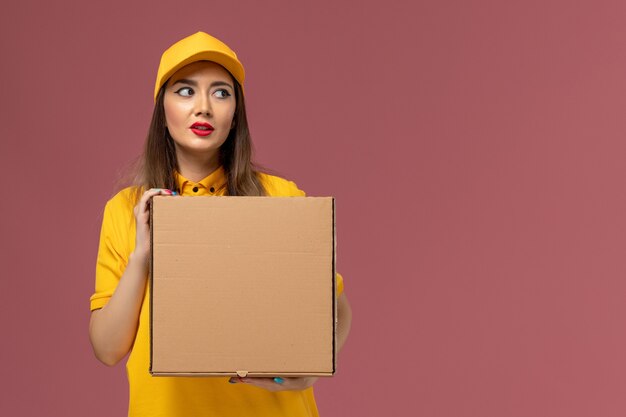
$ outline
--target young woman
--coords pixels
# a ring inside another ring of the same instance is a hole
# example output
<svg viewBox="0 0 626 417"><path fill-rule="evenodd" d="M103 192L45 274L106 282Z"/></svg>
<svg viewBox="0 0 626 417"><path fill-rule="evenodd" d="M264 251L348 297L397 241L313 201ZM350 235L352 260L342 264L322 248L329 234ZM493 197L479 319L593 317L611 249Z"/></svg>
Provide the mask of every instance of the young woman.
<svg viewBox="0 0 626 417"><path fill-rule="evenodd" d="M152 377L149 372L149 291L147 287L150 246L148 214L149 201L154 195L305 196L295 183L258 171L251 161L252 146L247 122L243 91L244 69L236 55L227 45L205 33L199 32L174 44L162 56L155 88L155 104L137 184L121 191L107 202L104 211L96 271L96 290L91 299L90 338L96 358L111 367L131 352L126 365L130 391L129 416L197 417L202 416L318 416L312 388L317 378L292 378ZM343 280L338 273L338 348L342 347L348 335L351 321L351 310L343 289Z"/></svg>

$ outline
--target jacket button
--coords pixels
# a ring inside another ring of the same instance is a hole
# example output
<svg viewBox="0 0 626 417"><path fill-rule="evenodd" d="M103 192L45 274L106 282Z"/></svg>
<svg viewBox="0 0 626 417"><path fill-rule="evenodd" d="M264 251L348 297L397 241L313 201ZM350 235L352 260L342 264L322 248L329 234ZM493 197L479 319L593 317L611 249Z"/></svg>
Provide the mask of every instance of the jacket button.
<svg viewBox="0 0 626 417"><path fill-rule="evenodd" d="M215 190L215 188L214 187L210 187L210 191L212 194Z"/></svg>
<svg viewBox="0 0 626 417"><path fill-rule="evenodd" d="M193 187L192 191L193 189L193 192L198 192L198 187Z"/></svg>

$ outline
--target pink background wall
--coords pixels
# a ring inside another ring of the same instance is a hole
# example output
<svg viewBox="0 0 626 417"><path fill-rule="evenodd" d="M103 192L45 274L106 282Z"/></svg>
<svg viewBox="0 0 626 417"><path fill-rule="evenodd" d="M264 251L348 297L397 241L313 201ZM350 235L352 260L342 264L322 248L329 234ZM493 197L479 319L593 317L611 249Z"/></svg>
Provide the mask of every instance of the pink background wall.
<svg viewBox="0 0 626 417"><path fill-rule="evenodd" d="M141 149L151 112L153 83L160 53L175 40L201 29L230 43L246 65L248 109L259 161L293 180L311 195L334 195L337 199L338 261L354 311L353 332L341 356L339 375L317 385L318 404L323 416L568 416L626 416L626 116L626 1L612 1L337 1L295 2L291 1L147 2L10 2L0 12L0 161L4 174L1 213L0 350L4 380L0 396L0 416L118 416L126 413L127 391L124 367L107 368L92 357L87 332L101 210L113 191L117 174Z"/></svg>

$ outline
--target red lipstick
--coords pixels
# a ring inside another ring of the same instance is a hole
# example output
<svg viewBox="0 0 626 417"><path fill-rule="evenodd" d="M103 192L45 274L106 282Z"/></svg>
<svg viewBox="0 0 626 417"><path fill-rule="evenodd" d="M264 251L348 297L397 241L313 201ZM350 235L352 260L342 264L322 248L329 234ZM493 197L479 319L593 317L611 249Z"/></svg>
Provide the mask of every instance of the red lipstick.
<svg viewBox="0 0 626 417"><path fill-rule="evenodd" d="M191 131L195 134L199 136L206 136L210 135L213 131L214 130L213 126L208 123L204 122L194 122L190 127Z"/></svg>

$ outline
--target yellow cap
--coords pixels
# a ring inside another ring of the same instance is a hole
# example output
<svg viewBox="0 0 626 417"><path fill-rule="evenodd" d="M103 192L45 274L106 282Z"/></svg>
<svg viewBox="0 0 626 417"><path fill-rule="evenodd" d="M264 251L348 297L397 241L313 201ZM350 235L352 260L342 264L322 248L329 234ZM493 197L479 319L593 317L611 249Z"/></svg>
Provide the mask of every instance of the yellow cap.
<svg viewBox="0 0 626 417"><path fill-rule="evenodd" d="M198 32L177 42L167 49L162 55L158 71L154 93L155 102L159 91L163 84L179 69L193 62L204 60L215 62L223 66L239 83L243 87L245 75L244 68L234 52L225 44L216 38L209 35L203 32Z"/></svg>

